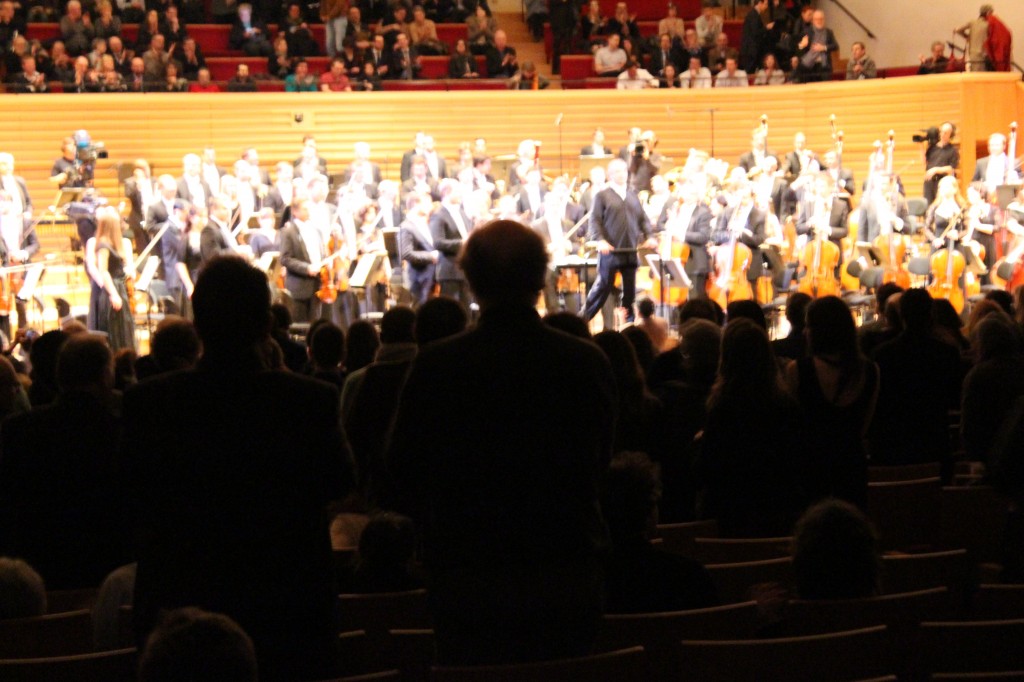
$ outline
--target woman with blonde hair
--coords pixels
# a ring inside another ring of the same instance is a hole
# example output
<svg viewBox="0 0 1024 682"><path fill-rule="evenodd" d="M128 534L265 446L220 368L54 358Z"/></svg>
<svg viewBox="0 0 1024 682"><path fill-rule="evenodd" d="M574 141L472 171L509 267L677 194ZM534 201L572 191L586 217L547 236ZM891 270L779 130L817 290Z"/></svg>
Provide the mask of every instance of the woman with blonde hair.
<svg viewBox="0 0 1024 682"><path fill-rule="evenodd" d="M966 202L959 192L959 185L955 176L950 175L942 178L939 182L935 201L929 206L925 214L924 234L934 249L942 249L948 238L958 241L966 229L965 218Z"/></svg>
<svg viewBox="0 0 1024 682"><path fill-rule="evenodd" d="M132 303L126 287L126 264L131 271L131 257L122 234L120 214L112 207L102 207L97 210L97 228L95 249L96 257L96 271L100 286L100 295L97 308L98 317L106 320L108 341L113 353L125 348L136 350L135 329L132 311Z"/></svg>

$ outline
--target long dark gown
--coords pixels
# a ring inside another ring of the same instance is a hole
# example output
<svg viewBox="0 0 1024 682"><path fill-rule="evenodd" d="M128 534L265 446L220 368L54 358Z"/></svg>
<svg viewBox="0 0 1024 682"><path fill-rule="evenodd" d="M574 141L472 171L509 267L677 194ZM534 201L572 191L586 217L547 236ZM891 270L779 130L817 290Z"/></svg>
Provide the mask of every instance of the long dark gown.
<svg viewBox="0 0 1024 682"><path fill-rule="evenodd" d="M98 320L106 320L108 341L113 353L125 348L136 350L135 328L130 301L125 283L124 259L114 250L108 242L102 241L96 244L97 258L101 250L106 250L108 254L107 269L113 281L114 287L123 302L121 310L114 310L111 304L109 294L105 288L100 288L97 309Z"/></svg>

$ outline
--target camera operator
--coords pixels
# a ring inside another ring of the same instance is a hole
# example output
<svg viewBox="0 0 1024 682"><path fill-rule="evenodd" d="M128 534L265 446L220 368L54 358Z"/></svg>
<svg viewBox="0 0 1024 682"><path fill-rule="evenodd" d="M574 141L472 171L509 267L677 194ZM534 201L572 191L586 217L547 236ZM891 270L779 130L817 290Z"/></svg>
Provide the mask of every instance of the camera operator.
<svg viewBox="0 0 1024 682"><path fill-rule="evenodd" d="M939 128L929 128L924 136L914 134L913 141L922 143L924 151L925 170L923 192L926 201L930 206L936 197L938 184L943 177L954 175L959 165L959 152L950 141L955 133L955 126L948 121L941 124Z"/></svg>
<svg viewBox="0 0 1024 682"><path fill-rule="evenodd" d="M634 192L650 191L652 178L659 173L662 162L662 156L655 151L658 141L652 131L648 130L643 132L638 141L633 145L629 161L629 186Z"/></svg>
<svg viewBox="0 0 1024 682"><path fill-rule="evenodd" d="M71 137L64 137L61 147L62 156L55 161L51 170L50 182L57 184L60 189L83 186L82 179L76 162L77 156L77 148L75 140Z"/></svg>

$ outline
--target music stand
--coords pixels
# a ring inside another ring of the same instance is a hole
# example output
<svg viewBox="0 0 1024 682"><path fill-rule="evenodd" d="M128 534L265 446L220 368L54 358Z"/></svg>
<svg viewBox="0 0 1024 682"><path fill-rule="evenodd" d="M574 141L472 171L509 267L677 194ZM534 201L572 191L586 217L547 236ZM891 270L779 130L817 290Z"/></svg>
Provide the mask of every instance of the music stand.
<svg viewBox="0 0 1024 682"><path fill-rule="evenodd" d="M996 198L999 208L1005 210L1009 204L1013 202L1022 185L1001 185L996 187Z"/></svg>
<svg viewBox="0 0 1024 682"><path fill-rule="evenodd" d="M670 290L674 288L679 289L684 288L689 289L693 283L685 272L681 259L677 258L664 259L659 254L653 253L645 256L652 278L661 282L659 308L662 317L669 317L666 308L666 288Z"/></svg>
<svg viewBox="0 0 1024 682"><path fill-rule="evenodd" d="M397 268L401 261L399 238L399 228L386 228L381 231L383 237L384 245L393 268Z"/></svg>

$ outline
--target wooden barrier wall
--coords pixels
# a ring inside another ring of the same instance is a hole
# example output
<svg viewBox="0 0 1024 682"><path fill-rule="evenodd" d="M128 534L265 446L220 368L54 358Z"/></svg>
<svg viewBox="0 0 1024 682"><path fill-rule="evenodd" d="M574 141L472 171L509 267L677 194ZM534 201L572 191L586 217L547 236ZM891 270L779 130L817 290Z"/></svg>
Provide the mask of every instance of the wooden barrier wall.
<svg viewBox="0 0 1024 682"><path fill-rule="evenodd" d="M257 147L263 166L298 157L302 135L314 133L332 172L340 172L350 159L353 142L367 140L386 175L397 178L402 153L411 147L416 130L432 132L441 153L454 159L459 141L485 137L492 155L513 153L520 139L542 139L541 161L550 173L559 170L559 136L556 119L561 114L561 145L564 171L574 173L579 169L576 155L598 125L605 129L611 147L619 149L631 125L656 131L661 140L658 150L680 165L689 147L711 148L711 118L714 113L714 154L733 163L749 148L749 135L763 113L769 116L769 147L781 155L790 149L794 132L804 130L811 148L821 153L830 147L829 118L833 113L845 135L844 163L855 171L858 183L863 179L872 143L894 129L897 143L895 162L911 195L920 195L922 168L920 148L910 141L914 132L945 120L958 122L963 173L972 174L975 160L974 143L996 130L1006 131L1011 120L1024 120L1024 89L1011 74L957 74L876 81L707 91L581 91L352 93L335 95L318 93L282 94L6 95L10 112L0 148L16 155L18 173L27 178L37 206L50 204L55 193L47 178L63 137L82 127L108 146L110 158L97 164L97 185L110 196L117 196L115 162L147 157L157 173L179 174L182 155L214 144L220 164L228 167L245 146Z"/></svg>

